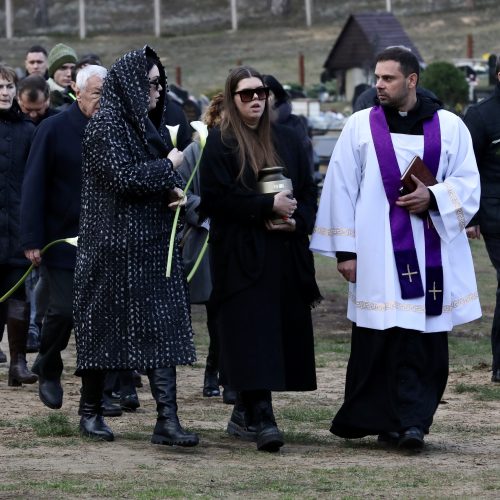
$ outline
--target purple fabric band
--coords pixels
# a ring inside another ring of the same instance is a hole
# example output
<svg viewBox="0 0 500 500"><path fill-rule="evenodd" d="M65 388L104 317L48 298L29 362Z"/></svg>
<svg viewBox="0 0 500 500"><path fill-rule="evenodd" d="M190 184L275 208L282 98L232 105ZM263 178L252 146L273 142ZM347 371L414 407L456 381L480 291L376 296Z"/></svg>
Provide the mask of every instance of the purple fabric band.
<svg viewBox="0 0 500 500"><path fill-rule="evenodd" d="M411 225L410 213L405 209L397 206L395 202L400 196L399 190L401 186L401 174L384 112L380 106L375 106L370 113L370 125L377 157L384 187L389 204L389 213L391 232L396 265L403 299L423 297L424 292ZM443 285L443 276L441 259L440 238L427 215L423 221L424 227L426 258L426 314L433 315L440 315L442 311ZM435 177L438 169L441 151L441 141L439 119L436 112L431 119L424 122L424 156L423 160Z"/></svg>

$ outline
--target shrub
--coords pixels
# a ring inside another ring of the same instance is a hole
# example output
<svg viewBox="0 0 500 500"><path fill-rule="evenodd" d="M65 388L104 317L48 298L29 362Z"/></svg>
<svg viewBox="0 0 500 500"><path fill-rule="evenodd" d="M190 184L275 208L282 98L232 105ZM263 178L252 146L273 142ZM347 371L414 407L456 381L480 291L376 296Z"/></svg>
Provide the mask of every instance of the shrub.
<svg viewBox="0 0 500 500"><path fill-rule="evenodd" d="M436 62L428 65L426 69L422 72L419 85L428 89L435 93L438 98L442 101L446 108L454 111L458 111L464 108L465 104L468 103L469 86L462 72L452 64L447 62Z"/></svg>

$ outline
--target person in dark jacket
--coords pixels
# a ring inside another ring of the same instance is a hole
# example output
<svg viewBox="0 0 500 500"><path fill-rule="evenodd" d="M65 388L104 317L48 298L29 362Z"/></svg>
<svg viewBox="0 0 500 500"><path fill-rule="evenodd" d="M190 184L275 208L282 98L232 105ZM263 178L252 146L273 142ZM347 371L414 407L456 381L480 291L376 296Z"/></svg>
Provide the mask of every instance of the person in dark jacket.
<svg viewBox="0 0 500 500"><path fill-rule="evenodd" d="M34 74L21 80L18 86L17 95L18 102L21 109L36 126L43 120L60 112L50 106L50 88L46 80L40 75Z"/></svg>
<svg viewBox="0 0 500 500"><path fill-rule="evenodd" d="M143 49L127 53L114 63L104 84L100 111L90 122L85 134L83 153L83 175L82 208L75 280L75 332L77 347L77 373L82 376L82 387L80 432L85 435L111 441L115 437L102 418L100 407L106 370L146 370L157 406L157 420L152 439L152 443L185 446L195 446L199 437L182 429L177 414L176 389L176 365L192 364L196 359L189 305L189 295L177 241L168 242L174 216L172 209L185 202L182 177L173 169L182 163L182 153L175 148L170 151L166 145L168 131L159 121L149 118L148 111L164 106L166 79L164 70L155 52L147 46ZM165 275L169 242L174 245L171 277Z"/></svg>
<svg viewBox="0 0 500 500"><path fill-rule="evenodd" d="M306 116L299 116L292 113L292 106L289 94L283 87L279 81L272 75L264 75L264 84L270 88L270 93L269 102L272 122L282 125L290 127L295 130L300 138L303 147L306 151L311 173L314 177L314 157L312 141L309 132L308 122Z"/></svg>
<svg viewBox="0 0 500 500"><path fill-rule="evenodd" d="M46 244L58 239L78 236L79 229L82 151L83 134L89 119L98 109L103 78L106 74L106 69L100 66L88 66L79 73L77 79L77 101L66 110L44 121L37 127L28 159L22 190L21 215L21 242L27 258L36 266L42 264L43 272L49 283L49 303L42 327L40 351L32 370L39 375L39 395L42 402L50 408L55 409L62 407L63 391L61 380L63 365L61 353L66 347L73 327L72 304L73 279L76 255L75 247L62 243L51 248L41 258L40 251Z"/></svg>
<svg viewBox="0 0 500 500"><path fill-rule="evenodd" d="M75 99L71 85L71 77L72 71L78 59L75 51L70 47L64 44L59 43L52 48L48 55L48 73L49 77L48 82L51 90L50 99L51 105L57 108L66 104L72 104Z"/></svg>
<svg viewBox="0 0 500 500"><path fill-rule="evenodd" d="M471 221L467 230L467 235L472 239L479 239L482 233L489 257L496 271L498 284L496 295L496 303L491 333L492 359L492 382L500 382L500 213L499 209L500 203L500 58L496 65L497 84L492 95L467 110L464 121L470 131L481 180L481 188L480 209Z"/></svg>
<svg viewBox="0 0 500 500"><path fill-rule="evenodd" d="M270 124L268 92L261 75L253 68L242 66L232 70L227 78L224 93L224 114L221 126L210 131L200 164L201 211L210 217L210 249L213 284L212 299L216 305L220 348L222 382L240 392L228 425L228 433L247 440L256 441L258 450L275 452L284 444L282 435L277 427L272 408L271 391L303 391L316 389L313 337L310 307L321 298L315 280L313 259L308 247L316 210L316 189L313 182L306 153L299 138L291 128ZM290 189L274 194L259 194L258 189L258 174L265 166L284 166L293 185L293 196Z"/></svg>
<svg viewBox="0 0 500 500"><path fill-rule="evenodd" d="M21 80L18 86L17 93L17 99L20 107L24 114L37 126L46 118L56 115L59 111L50 107L50 88L44 77L38 74L33 74ZM27 345L27 352L38 352L40 341L40 333L42 320L47 306L48 289L46 285L47 280L40 278L39 268L34 268L32 272L26 281L26 290L27 300L30 305L30 322Z"/></svg>
<svg viewBox="0 0 500 500"><path fill-rule="evenodd" d="M17 77L14 69L0 64L0 296L4 295L20 278L29 264L23 254L19 239L19 227L20 193L34 125L25 118L15 100ZM24 288L20 287L6 302L0 303L0 340L7 322L10 357L10 365L8 379L8 386L18 386L24 383L36 383L37 377L26 368L26 345L29 321L29 310L25 299ZM6 361L4 353L0 351L4 362Z"/></svg>

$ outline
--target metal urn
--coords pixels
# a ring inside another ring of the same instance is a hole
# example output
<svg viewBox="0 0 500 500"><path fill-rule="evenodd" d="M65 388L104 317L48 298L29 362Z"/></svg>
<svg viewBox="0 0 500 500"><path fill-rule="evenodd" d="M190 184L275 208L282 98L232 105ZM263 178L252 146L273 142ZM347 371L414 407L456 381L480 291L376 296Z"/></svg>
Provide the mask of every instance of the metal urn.
<svg viewBox="0 0 500 500"><path fill-rule="evenodd" d="M285 168L281 166L271 166L260 169L257 185L258 193L265 194L272 196L282 191L288 190L292 191L293 189L292 181L283 174ZM271 221L275 224L282 224L286 222L282 219L278 218Z"/></svg>

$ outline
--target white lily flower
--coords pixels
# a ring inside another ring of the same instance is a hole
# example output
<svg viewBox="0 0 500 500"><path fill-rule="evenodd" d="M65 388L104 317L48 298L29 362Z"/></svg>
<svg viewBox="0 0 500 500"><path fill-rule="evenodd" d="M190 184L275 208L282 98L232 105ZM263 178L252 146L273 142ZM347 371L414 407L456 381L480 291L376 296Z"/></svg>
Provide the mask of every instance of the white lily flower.
<svg viewBox="0 0 500 500"><path fill-rule="evenodd" d="M179 128L179 124L174 126L166 125L166 126L169 132L172 143L175 148L177 147L177 137Z"/></svg>
<svg viewBox="0 0 500 500"><path fill-rule="evenodd" d="M67 238L66 238L63 240L67 243L77 247L78 245L78 236L75 237Z"/></svg>
<svg viewBox="0 0 500 500"><path fill-rule="evenodd" d="M198 132L200 139L200 145L202 149L205 147L206 142L208 134L208 128L206 124L204 122L200 121L193 121L189 124Z"/></svg>

